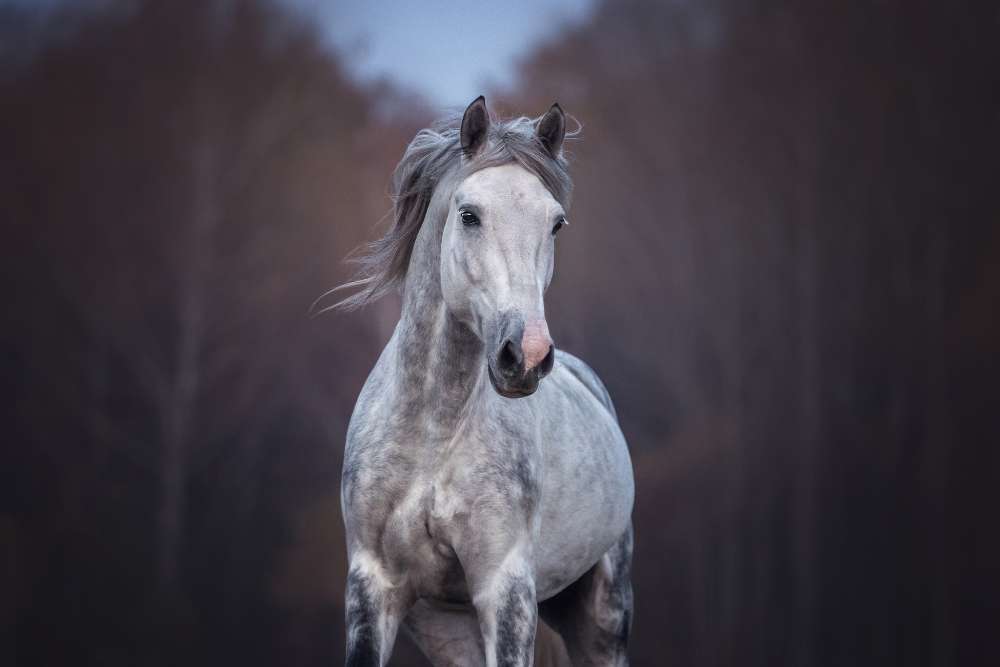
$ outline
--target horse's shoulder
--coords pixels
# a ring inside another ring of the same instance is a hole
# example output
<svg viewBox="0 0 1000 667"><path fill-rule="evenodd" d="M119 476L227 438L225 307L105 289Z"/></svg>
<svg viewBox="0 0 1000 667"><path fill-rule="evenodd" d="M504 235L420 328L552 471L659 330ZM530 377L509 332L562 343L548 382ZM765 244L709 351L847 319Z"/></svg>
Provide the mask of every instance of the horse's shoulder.
<svg viewBox="0 0 1000 667"><path fill-rule="evenodd" d="M562 350L556 349L556 363L566 369L592 393L609 411L617 421L617 414L607 389L595 371L587 364L576 356Z"/></svg>

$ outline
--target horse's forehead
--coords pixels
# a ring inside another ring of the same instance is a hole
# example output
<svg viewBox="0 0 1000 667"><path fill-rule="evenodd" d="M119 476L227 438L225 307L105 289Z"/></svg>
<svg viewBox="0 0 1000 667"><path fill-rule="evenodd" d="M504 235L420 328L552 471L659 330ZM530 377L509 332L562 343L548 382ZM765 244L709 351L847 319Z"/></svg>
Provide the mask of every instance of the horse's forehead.
<svg viewBox="0 0 1000 667"><path fill-rule="evenodd" d="M456 192L456 199L471 199L482 200L485 204L495 200L516 201L523 204L528 204L534 201L544 204L554 199L536 174L517 164L506 164L483 169L472 174L462 182Z"/></svg>

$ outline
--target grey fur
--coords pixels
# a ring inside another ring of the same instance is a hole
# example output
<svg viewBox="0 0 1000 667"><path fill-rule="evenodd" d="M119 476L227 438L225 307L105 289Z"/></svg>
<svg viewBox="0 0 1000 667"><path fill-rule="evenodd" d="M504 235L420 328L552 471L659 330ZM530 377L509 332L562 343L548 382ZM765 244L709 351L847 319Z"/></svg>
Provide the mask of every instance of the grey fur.
<svg viewBox="0 0 1000 667"><path fill-rule="evenodd" d="M625 646L631 613L630 561L633 478L626 444L604 385L583 362L559 350L550 374L517 399L504 398L489 378L502 337L502 316L529 323L535 343L547 337L542 296L552 275L554 243L550 225L568 206L570 186L562 154L551 158L535 134L536 121L521 119L490 125L487 143L471 156L458 151L456 126L418 134L397 171L398 192L417 192L397 199L395 227L376 249L354 306L374 298L394 281L405 280L402 317L361 392L348 431L342 485L342 500L351 576L348 591L348 664L385 665L398 627L402 622L435 665L531 665L539 602L548 600L569 650L579 664L626 665ZM471 227L461 222L462 201L481 212L481 223Z"/></svg>
<svg viewBox="0 0 1000 667"><path fill-rule="evenodd" d="M356 293L334 304L333 308L356 309L376 300L398 286L405 277L414 243L437 185L460 170L467 175L488 167L511 163L519 164L539 177L557 200L565 207L569 207L572 188L567 162L561 149L553 159L535 131L541 123L551 117L551 112L534 119L523 117L502 121L491 115L486 146L470 160L464 160L460 138L461 116L455 116L442 120L433 127L421 130L410 143L393 174L391 189L393 204L392 226L385 236L369 244L363 253L352 260L359 267L355 278L331 291L360 288Z"/></svg>

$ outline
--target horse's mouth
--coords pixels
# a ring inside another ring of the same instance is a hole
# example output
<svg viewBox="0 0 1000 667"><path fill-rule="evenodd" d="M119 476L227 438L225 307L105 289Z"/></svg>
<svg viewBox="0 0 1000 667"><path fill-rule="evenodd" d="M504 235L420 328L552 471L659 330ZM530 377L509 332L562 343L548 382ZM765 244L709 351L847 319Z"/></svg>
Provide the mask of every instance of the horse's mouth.
<svg viewBox="0 0 1000 667"><path fill-rule="evenodd" d="M494 374L491 366L487 364L488 373L492 386L498 394L504 397L513 399L526 397L531 395L536 391L539 383L536 379L530 389L521 387L505 388L501 387Z"/></svg>

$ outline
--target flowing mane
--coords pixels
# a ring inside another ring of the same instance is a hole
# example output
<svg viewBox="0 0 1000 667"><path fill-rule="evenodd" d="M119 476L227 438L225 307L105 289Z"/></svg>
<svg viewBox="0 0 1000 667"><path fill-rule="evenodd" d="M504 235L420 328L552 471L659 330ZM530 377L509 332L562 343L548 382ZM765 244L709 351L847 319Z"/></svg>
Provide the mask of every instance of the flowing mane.
<svg viewBox="0 0 1000 667"><path fill-rule="evenodd" d="M413 247L435 189L454 169L461 169L468 174L490 167L515 162L536 175L559 202L568 209L572 186L566 159L561 152L556 158L551 157L536 136L536 128L541 118L520 117L504 121L492 117L486 147L473 159L464 158L460 143L461 115L441 120L431 127L419 131L409 145L394 171L392 181L393 221L391 227L383 237L368 244L351 261L358 267L353 279L328 292L358 288L357 292L327 308L350 310L360 308L376 300L401 284L406 275Z"/></svg>

